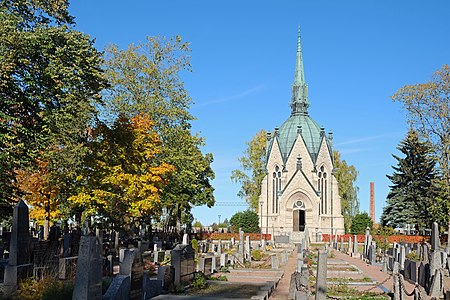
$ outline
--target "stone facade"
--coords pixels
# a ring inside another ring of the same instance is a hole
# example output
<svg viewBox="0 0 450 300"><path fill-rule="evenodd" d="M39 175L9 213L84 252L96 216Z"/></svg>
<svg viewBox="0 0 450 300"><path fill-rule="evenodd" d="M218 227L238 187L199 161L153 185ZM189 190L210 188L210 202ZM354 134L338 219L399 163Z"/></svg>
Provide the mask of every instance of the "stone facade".
<svg viewBox="0 0 450 300"><path fill-rule="evenodd" d="M338 193L338 183L333 172L333 164L332 133L326 134L324 128L319 127L315 121L308 115L308 107L307 86L304 80L302 53L299 34L296 69L291 106L292 110L291 116L285 121L281 127L268 134L267 138L266 177L263 179L260 198L260 219L263 233L268 233L276 235L289 235L294 242L299 241L304 235L307 226L311 241L315 239L317 232L337 234L344 234L344 221L341 211L341 200Z"/></svg>

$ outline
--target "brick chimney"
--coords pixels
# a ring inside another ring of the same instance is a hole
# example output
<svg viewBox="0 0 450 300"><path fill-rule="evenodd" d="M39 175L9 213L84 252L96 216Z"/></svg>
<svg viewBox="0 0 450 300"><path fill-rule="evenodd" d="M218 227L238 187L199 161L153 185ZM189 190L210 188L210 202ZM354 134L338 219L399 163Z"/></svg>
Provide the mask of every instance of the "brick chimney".
<svg viewBox="0 0 450 300"><path fill-rule="evenodd" d="M374 187L374 182L370 182L370 217L372 220L374 224L375 222L375 204Z"/></svg>

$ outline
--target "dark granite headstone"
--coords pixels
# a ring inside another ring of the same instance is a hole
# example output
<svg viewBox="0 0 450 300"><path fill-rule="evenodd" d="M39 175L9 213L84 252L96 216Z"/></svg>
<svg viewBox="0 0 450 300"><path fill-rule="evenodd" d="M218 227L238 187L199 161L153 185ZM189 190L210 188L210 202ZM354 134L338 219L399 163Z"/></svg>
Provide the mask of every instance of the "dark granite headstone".
<svg viewBox="0 0 450 300"><path fill-rule="evenodd" d="M72 299L75 300L102 300L102 246L98 238L94 236L83 236L81 237L79 254L77 264L76 279Z"/></svg>
<svg viewBox="0 0 450 300"><path fill-rule="evenodd" d="M131 269L131 279L129 299L132 300L142 300L144 295L143 294L143 262L141 254L139 250L137 249L133 249L134 257L133 256L133 261Z"/></svg>

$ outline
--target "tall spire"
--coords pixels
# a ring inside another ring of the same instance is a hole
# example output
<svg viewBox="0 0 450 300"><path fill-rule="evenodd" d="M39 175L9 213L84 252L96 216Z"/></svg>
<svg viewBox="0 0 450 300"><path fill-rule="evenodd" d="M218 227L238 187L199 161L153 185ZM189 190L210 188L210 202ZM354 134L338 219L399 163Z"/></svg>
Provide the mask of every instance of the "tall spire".
<svg viewBox="0 0 450 300"><path fill-rule="evenodd" d="M308 105L309 107L308 98L308 87L305 80L303 62L301 42L300 31L300 25L298 28L298 39L296 59L296 66L294 79L294 83L292 91L292 95L291 106L292 110L291 115L306 114L308 113Z"/></svg>

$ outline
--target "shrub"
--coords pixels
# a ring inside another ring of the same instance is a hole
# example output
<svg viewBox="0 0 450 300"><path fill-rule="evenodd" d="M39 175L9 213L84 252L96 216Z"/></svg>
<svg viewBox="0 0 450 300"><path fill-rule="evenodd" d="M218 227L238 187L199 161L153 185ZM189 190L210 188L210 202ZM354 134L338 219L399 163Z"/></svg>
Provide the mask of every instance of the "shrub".
<svg viewBox="0 0 450 300"><path fill-rule="evenodd" d="M261 251L259 250L252 250L252 256L253 260L258 261L260 261L262 257Z"/></svg>
<svg viewBox="0 0 450 300"><path fill-rule="evenodd" d="M206 288L207 284L204 276L203 273L200 272L196 274L193 282L193 286L198 289L202 289Z"/></svg>
<svg viewBox="0 0 450 300"><path fill-rule="evenodd" d="M420 257L418 253L417 252L413 250L414 251L412 251L406 255L406 258L412 261L420 261Z"/></svg>
<svg viewBox="0 0 450 300"><path fill-rule="evenodd" d="M17 295L18 299L29 300L42 299L47 300L63 300L70 299L72 296L74 285L72 281L63 281L51 276L49 276L41 280L36 280L35 278L31 277L24 280L19 283L19 290L17 291Z"/></svg>

